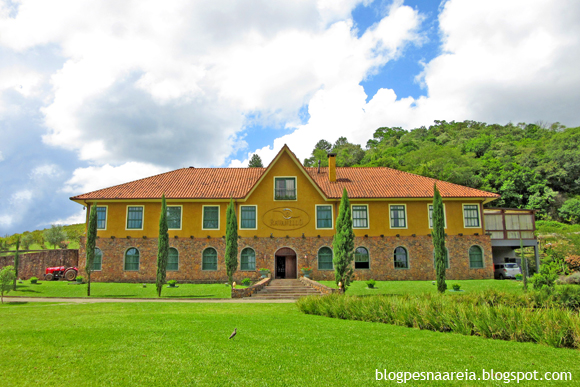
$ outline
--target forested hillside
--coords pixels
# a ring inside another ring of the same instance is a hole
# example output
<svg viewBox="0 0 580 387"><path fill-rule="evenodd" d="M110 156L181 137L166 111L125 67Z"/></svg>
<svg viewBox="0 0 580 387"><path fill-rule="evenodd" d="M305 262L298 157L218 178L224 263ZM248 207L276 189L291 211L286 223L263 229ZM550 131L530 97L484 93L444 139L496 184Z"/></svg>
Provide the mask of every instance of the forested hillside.
<svg viewBox="0 0 580 387"><path fill-rule="evenodd" d="M495 207L530 208L539 210L537 216L541 219L550 219L580 224L580 128L567 128L559 124L546 125L538 124L497 125L471 121L457 122L436 121L434 126L417 128L409 131L397 127L391 128L383 127L376 130L372 138L367 141L365 148L348 142L343 136L333 145L324 139L318 142L310 157L305 160L305 166L317 166L320 159L322 166L327 166L327 151L337 152L337 166L384 166L497 193L503 196L489 205Z"/></svg>

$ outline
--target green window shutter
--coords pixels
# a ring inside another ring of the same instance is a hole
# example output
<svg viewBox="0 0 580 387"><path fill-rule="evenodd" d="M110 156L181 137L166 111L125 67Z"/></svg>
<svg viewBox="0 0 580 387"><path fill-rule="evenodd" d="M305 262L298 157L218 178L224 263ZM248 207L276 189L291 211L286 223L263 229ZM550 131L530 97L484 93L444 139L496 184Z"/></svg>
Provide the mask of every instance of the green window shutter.
<svg viewBox="0 0 580 387"><path fill-rule="evenodd" d="M369 269L370 267L370 261L369 254L367 249L363 247L358 247L355 251L354 258L355 256L355 269Z"/></svg>
<svg viewBox="0 0 580 387"><path fill-rule="evenodd" d="M205 206L203 213L203 229L218 229L219 225L219 206Z"/></svg>
<svg viewBox="0 0 580 387"><path fill-rule="evenodd" d="M408 262L408 254L406 249L402 247L398 247L395 249L394 258L394 267L397 269L406 269L409 267Z"/></svg>
<svg viewBox="0 0 580 387"><path fill-rule="evenodd" d="M96 211L97 213L97 229L105 229L106 227L106 212L107 208L105 207L97 207Z"/></svg>
<svg viewBox="0 0 580 387"><path fill-rule="evenodd" d="M354 206L353 204L352 208L353 224L353 228L368 228L368 217L367 206Z"/></svg>
<svg viewBox="0 0 580 387"><path fill-rule="evenodd" d="M275 200L296 200L296 182L295 178L275 178Z"/></svg>
<svg viewBox="0 0 580 387"><path fill-rule="evenodd" d="M99 248L95 248L95 251L93 263L93 271L101 271L102 269L102 252Z"/></svg>
<svg viewBox="0 0 580 387"><path fill-rule="evenodd" d="M330 206L318 206L316 207L317 211L317 228L321 229L323 228L327 228L331 229L332 227L332 207Z"/></svg>
<svg viewBox="0 0 580 387"><path fill-rule="evenodd" d="M481 247L475 245L470 248L469 253L470 268L482 268L484 267L483 262L483 253Z"/></svg>
<svg viewBox="0 0 580 387"><path fill-rule="evenodd" d="M479 216L479 206L477 205L466 205L464 206L464 210L465 226L468 227L480 227Z"/></svg>
<svg viewBox="0 0 580 387"><path fill-rule="evenodd" d="M401 205L392 205L391 207L390 205L391 224L391 228L405 228L406 226L405 206Z"/></svg>
<svg viewBox="0 0 580 387"><path fill-rule="evenodd" d="M138 271L139 269L140 259L140 255L139 251L135 248L130 248L126 251L125 256L125 261L124 270L127 271Z"/></svg>
<svg viewBox="0 0 580 387"><path fill-rule="evenodd" d="M254 206L241 206L241 223L240 228L245 229L255 229L256 227L256 207Z"/></svg>
<svg viewBox="0 0 580 387"><path fill-rule="evenodd" d="M252 271L256 270L255 259L255 251L250 248L246 248L242 250L241 257L241 270L244 271Z"/></svg>
<svg viewBox="0 0 580 387"><path fill-rule="evenodd" d="M449 269L449 253L447 247L445 247L445 265L446 269ZM435 261L435 251L433 251L433 262L434 268L436 268Z"/></svg>
<svg viewBox="0 0 580 387"><path fill-rule="evenodd" d="M179 206L168 206L167 209L167 220L168 228L171 229L180 229L181 227L181 212L182 208Z"/></svg>
<svg viewBox="0 0 580 387"><path fill-rule="evenodd" d="M217 270L217 251L213 248L208 248L203 251L202 256L202 270L208 270L213 271Z"/></svg>
<svg viewBox="0 0 580 387"><path fill-rule="evenodd" d="M143 227L143 207L139 206L140 207L128 207L127 228L128 229L142 229Z"/></svg>
<svg viewBox="0 0 580 387"><path fill-rule="evenodd" d="M331 249L327 247L323 247L319 250L318 255L318 269L321 270L333 270L333 253Z"/></svg>
<svg viewBox="0 0 580 387"><path fill-rule="evenodd" d="M176 248L169 248L167 266L167 271L178 271L179 265L179 254Z"/></svg>

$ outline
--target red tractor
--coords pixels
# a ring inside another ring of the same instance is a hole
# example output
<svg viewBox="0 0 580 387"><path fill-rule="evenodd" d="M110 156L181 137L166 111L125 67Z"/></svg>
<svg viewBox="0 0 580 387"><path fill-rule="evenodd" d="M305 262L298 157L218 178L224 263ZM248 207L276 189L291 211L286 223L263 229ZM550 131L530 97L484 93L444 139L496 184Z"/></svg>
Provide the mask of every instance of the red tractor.
<svg viewBox="0 0 580 387"><path fill-rule="evenodd" d="M71 267L59 266L57 267L50 267L46 268L44 276L46 281L57 280L61 278L64 278L69 281L74 281L78 273L78 267Z"/></svg>

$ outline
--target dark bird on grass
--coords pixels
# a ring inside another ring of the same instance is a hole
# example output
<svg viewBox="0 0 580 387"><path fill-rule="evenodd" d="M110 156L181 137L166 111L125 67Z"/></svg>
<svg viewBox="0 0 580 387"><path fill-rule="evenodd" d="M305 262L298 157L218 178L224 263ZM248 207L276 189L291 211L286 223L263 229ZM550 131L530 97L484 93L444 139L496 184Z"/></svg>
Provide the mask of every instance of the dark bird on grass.
<svg viewBox="0 0 580 387"><path fill-rule="evenodd" d="M232 339L236 336L237 332L237 328L235 328L233 332L230 336L229 339Z"/></svg>

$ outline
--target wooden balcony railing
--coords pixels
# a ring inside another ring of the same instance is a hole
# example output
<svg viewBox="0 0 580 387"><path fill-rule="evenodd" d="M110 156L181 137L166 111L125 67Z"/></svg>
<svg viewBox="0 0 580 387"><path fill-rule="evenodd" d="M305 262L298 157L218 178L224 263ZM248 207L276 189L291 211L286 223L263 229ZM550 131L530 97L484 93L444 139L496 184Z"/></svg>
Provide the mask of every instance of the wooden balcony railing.
<svg viewBox="0 0 580 387"><path fill-rule="evenodd" d="M489 208L484 210L485 228L486 232L491 234L491 239L507 239L511 240L528 239L535 239L535 210L499 208Z"/></svg>

